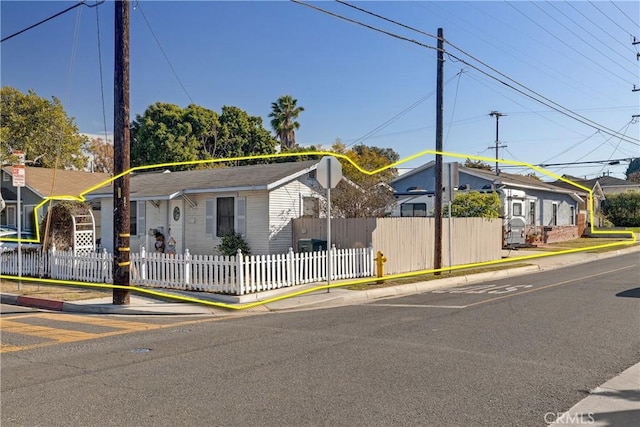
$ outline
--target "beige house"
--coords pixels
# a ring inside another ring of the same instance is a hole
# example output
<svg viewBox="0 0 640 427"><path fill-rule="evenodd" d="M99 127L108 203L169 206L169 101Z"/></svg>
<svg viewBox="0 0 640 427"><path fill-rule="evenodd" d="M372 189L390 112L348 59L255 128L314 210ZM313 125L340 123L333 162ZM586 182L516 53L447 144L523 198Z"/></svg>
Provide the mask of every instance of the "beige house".
<svg viewBox="0 0 640 427"><path fill-rule="evenodd" d="M293 244L292 219L304 216L317 216L324 197L319 193L315 172L318 160L300 162L280 163L174 172L167 171L136 173L130 177L130 211L131 251L139 252L143 247L153 252L156 232L162 233L167 243L171 237L176 241L176 253L182 253L187 248L191 254L214 254L222 236L233 230L242 234L249 245L253 254L266 254L285 253ZM113 252L113 186L109 185L89 193L86 197L91 200L100 200L102 229L101 246Z"/></svg>
<svg viewBox="0 0 640 427"><path fill-rule="evenodd" d="M35 232L36 220L41 222L46 213L47 204L38 213L38 219L34 214L34 208L48 197L65 197L69 198L78 197L83 192L110 179L110 174L94 172L33 167L26 166L25 171L25 186L21 190L21 227L26 233ZM17 188L13 186L12 178L13 170L11 166L5 166L0 171L0 194L5 203L5 209L0 211L0 226L14 229L17 225L18 210L17 205ZM97 233L100 227L99 221L95 222Z"/></svg>

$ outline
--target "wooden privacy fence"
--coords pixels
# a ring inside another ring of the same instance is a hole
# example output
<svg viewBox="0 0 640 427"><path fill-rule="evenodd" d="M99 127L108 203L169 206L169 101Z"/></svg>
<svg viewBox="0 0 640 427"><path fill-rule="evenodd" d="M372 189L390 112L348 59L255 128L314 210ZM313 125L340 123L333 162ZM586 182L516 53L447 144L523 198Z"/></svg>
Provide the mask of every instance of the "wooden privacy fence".
<svg viewBox="0 0 640 427"><path fill-rule="evenodd" d="M434 249L435 217L412 217L392 218L334 218L331 222L331 237L337 247L366 247L373 246L374 252L381 251L387 259L384 268L385 274L393 274L434 269ZM500 259L502 247L502 219L468 218L443 218L442 266L470 264ZM324 239L326 235L326 218L299 218L293 220L293 234L294 240L313 238ZM451 237L449 240L449 229L451 229Z"/></svg>
<svg viewBox="0 0 640 427"><path fill-rule="evenodd" d="M296 253L291 249L285 254L244 256L240 252L234 257L211 255L191 255L187 249L184 254L146 253L144 249L139 253L131 253L130 284L137 286L191 290L241 295L327 280L327 251ZM112 283L113 256L104 249L101 253L75 254L71 251L58 251L54 249L46 253L36 251L22 253L22 276L45 277L53 279L99 283ZM334 246L331 251L332 261L332 280L349 279L375 276L373 248L338 249ZM0 274L18 275L17 251L0 253Z"/></svg>

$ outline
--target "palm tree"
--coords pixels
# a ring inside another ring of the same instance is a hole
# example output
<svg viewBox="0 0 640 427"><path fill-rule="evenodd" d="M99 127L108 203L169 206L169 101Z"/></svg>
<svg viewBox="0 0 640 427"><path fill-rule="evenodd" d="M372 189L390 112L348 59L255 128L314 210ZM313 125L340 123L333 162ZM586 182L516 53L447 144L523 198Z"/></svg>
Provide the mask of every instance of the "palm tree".
<svg viewBox="0 0 640 427"><path fill-rule="evenodd" d="M296 120L298 116L305 108L296 106L297 100L288 95L280 96L277 101L272 103L272 111L268 116L273 118L270 123L283 148L290 149L296 147L295 136L295 130L299 129L300 125Z"/></svg>

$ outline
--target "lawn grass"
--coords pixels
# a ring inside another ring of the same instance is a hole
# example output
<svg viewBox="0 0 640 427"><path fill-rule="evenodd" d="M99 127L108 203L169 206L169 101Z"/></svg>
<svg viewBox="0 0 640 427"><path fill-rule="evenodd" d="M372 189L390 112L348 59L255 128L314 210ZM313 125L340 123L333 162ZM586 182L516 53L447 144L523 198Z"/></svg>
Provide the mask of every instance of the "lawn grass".
<svg viewBox="0 0 640 427"><path fill-rule="evenodd" d="M107 297L112 295L112 290L99 290L91 288L71 286L59 286L43 284L36 284L23 282L20 287L17 281L0 279L0 292L8 294L25 296L60 301L74 301L98 298Z"/></svg>
<svg viewBox="0 0 640 427"><path fill-rule="evenodd" d="M557 252L565 250L586 248L624 241L624 240L617 238L580 238L573 240L548 244L543 246L539 246L536 248L528 248L525 250L534 250L552 252ZM591 253L604 252L621 249L624 245L615 246L588 250Z"/></svg>

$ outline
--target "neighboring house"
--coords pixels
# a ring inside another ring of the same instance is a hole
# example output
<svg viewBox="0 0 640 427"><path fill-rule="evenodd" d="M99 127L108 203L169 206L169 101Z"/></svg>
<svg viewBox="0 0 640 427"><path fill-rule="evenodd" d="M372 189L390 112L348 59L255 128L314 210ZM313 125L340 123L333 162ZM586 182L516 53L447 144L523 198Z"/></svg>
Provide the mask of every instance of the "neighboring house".
<svg viewBox="0 0 640 427"><path fill-rule="evenodd" d="M490 171L459 166L457 180L454 176L452 181L458 183L458 191L489 191L494 190L499 193L503 207L502 215L504 219L505 231L505 244L522 244L531 235L543 235L546 242L564 240L581 236L585 224L578 222L580 205L584 205L586 194L578 189L573 190L562 188L525 176L509 174L501 172L499 176ZM397 216L433 216L433 195L435 184L435 162L431 161L393 180L390 185L395 189L398 207L392 215Z"/></svg>
<svg viewBox="0 0 640 427"><path fill-rule="evenodd" d="M563 175L562 177L586 188L592 189L594 214L598 214L601 210L601 206L606 197L603 189L598 179L587 180L568 175ZM550 183L553 185L567 189L575 189L576 186L561 180L557 180ZM588 204L588 197L585 197L585 206L580 206L581 210L585 210L587 213L587 221L589 221L590 215L588 215L590 208ZM595 217L595 223L594 225L598 227L602 225L600 222L602 220L598 217ZM611 178L614 179L618 178Z"/></svg>
<svg viewBox="0 0 640 427"><path fill-rule="evenodd" d="M138 173L133 173L130 179L130 249L136 253L144 246L147 251L154 250L155 232L163 233L166 242L171 236L176 242L176 251L181 254L186 248L193 254L214 254L222 236L231 231L239 232L249 244L252 254L264 254L285 253L293 246L292 219L304 216L319 216L320 206L325 198L319 192L315 172L318 161L312 161L266 164L172 172L167 171ZM101 201L102 246L111 252L113 248L113 186L109 185L89 193L86 198Z"/></svg>
<svg viewBox="0 0 640 427"><path fill-rule="evenodd" d="M594 195L594 199L597 197L600 202L605 199L606 195L619 193L630 190L640 191L640 182L629 181L609 176L604 176L587 180L587 179L580 178L568 175L563 175L562 177L588 188L592 189ZM551 184L566 188L571 188L571 185L558 179Z"/></svg>
<svg viewBox="0 0 640 427"><path fill-rule="evenodd" d="M107 173L95 173L73 170L56 170L48 168L25 167L25 181L26 186L21 188L21 229L27 232L35 232L35 220L34 211L35 207L48 197L55 196L64 196L77 197L83 192L111 178ZM0 189L2 198L5 202L5 209L0 212L0 226L15 228L17 224L17 188L13 186L12 179L13 167L5 166L0 173ZM38 212L39 216L38 221L42 221L46 213L46 205ZM99 223L96 223L96 233L98 233Z"/></svg>

